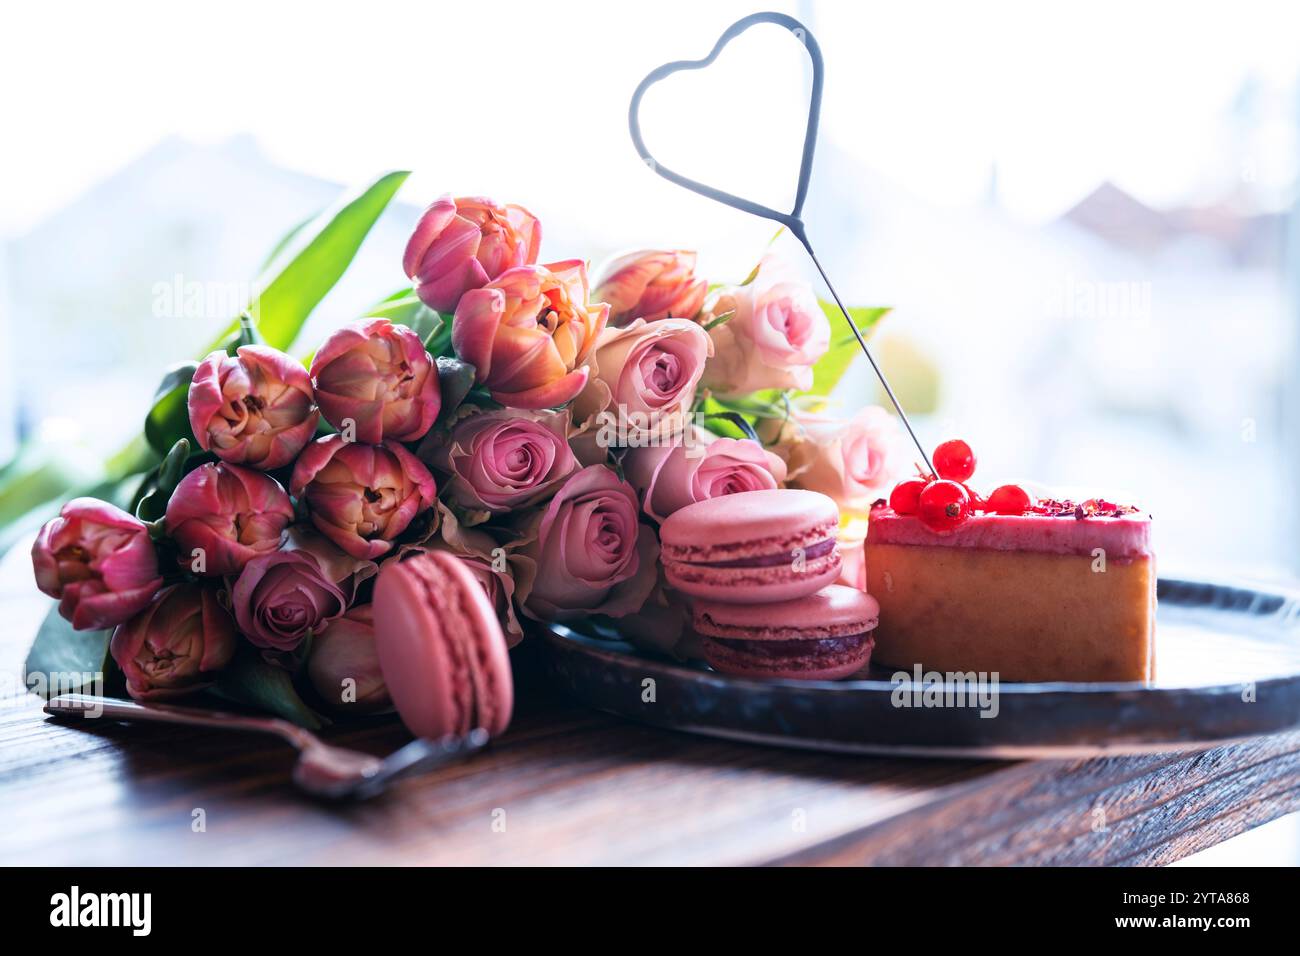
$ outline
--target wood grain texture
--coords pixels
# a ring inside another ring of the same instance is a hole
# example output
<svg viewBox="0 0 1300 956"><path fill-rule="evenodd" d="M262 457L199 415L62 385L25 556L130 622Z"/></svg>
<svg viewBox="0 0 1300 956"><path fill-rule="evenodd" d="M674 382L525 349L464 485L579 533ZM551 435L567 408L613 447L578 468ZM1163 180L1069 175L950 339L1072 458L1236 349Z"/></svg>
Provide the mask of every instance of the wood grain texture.
<svg viewBox="0 0 1300 956"><path fill-rule="evenodd" d="M44 716L37 700L17 692L16 669L44 605L0 570L6 629L0 636L0 663L8 689L0 699L0 864L585 864L1166 863L1300 807L1300 733L1192 754L1015 763L870 758L779 750L661 731L593 713L557 695L527 652L519 663L519 713L508 734L478 758L405 783L371 804L340 808L303 799L288 783L292 752L274 740L186 728L102 723L59 724ZM407 739L390 718L328 734L331 740L377 753L391 751ZM204 811L206 831L193 832L194 810Z"/></svg>

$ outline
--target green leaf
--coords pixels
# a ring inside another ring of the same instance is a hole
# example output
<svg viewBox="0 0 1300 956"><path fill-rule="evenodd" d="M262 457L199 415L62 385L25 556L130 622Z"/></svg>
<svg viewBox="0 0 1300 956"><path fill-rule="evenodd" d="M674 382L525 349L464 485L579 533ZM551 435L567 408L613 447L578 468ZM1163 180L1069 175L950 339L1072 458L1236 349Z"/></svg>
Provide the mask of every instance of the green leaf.
<svg viewBox="0 0 1300 956"><path fill-rule="evenodd" d="M268 664L251 644L242 643L230 664L218 674L213 692L222 697L264 712L269 712L311 730L319 729L322 725L321 719L302 699L294 687L291 675L285 669Z"/></svg>
<svg viewBox="0 0 1300 956"><path fill-rule="evenodd" d="M387 318L395 324L405 326L416 332L424 342L427 348L431 339L441 332L445 324L444 320L440 314L426 305L408 289L379 303L368 312L367 316Z"/></svg>
<svg viewBox="0 0 1300 956"><path fill-rule="evenodd" d="M465 400L473 388L476 374L476 370L474 366L457 358L439 356L435 359L439 380L441 399L439 418L445 418L453 414Z"/></svg>
<svg viewBox="0 0 1300 956"><path fill-rule="evenodd" d="M0 472L0 527L7 525L70 488L90 485L104 478L103 469L91 452L76 445L49 445L29 440L21 446L17 455Z"/></svg>
<svg viewBox="0 0 1300 956"><path fill-rule="evenodd" d="M189 422L187 401L189 386L198 367L198 362L190 361L175 365L167 371L155 394L154 404L145 418L144 433L150 447L160 455L165 455L182 439L195 441Z"/></svg>
<svg viewBox="0 0 1300 956"><path fill-rule="evenodd" d="M181 439L176 442L159 467L156 475L148 484L149 486L137 504L135 510L136 517L145 522L155 522L164 516L169 498L185 473L185 467L190 455L190 442L186 439Z"/></svg>
<svg viewBox="0 0 1300 956"><path fill-rule="evenodd" d="M728 422L738 430L744 438L758 442L759 438L752 425L740 413L732 411L725 411L712 414L706 416L706 420L718 420Z"/></svg>
<svg viewBox="0 0 1300 956"><path fill-rule="evenodd" d="M258 329L256 321L248 312L243 312L239 318L239 330L236 348L248 345L265 344Z"/></svg>
<svg viewBox="0 0 1300 956"><path fill-rule="evenodd" d="M321 214L317 212L304 219L282 236L272 248L263 261L259 271L264 272L276 261L293 242Z"/></svg>
<svg viewBox="0 0 1300 956"><path fill-rule="evenodd" d="M768 389L741 396L712 396L712 401L724 409L762 418L786 419L789 415L789 402L787 392L775 389Z"/></svg>
<svg viewBox="0 0 1300 956"><path fill-rule="evenodd" d="M829 395L846 373L856 357L862 353L852 332L848 329L847 336L835 341L814 366L814 383L806 394ZM890 311L890 307L849 307L848 312L865 340L869 338L878 323ZM830 321L833 329L843 328L845 324L843 315L833 302L819 300L820 305Z"/></svg>
<svg viewBox="0 0 1300 956"><path fill-rule="evenodd" d="M709 331L727 322L736 314L736 310L732 309L717 316L704 325L704 330Z"/></svg>
<svg viewBox="0 0 1300 956"><path fill-rule="evenodd" d="M102 692L112 630L77 631L59 614L56 606L51 608L40 628L24 665L24 679L27 687L47 697L51 693Z"/></svg>
<svg viewBox="0 0 1300 956"><path fill-rule="evenodd" d="M409 174L406 170L383 175L361 192L320 215L288 236L255 284L257 291L248 309L257 322L259 332L268 345L283 350L289 349L310 313L339 280L355 256L362 242ZM203 354L222 348L240 328L236 318L213 342Z"/></svg>

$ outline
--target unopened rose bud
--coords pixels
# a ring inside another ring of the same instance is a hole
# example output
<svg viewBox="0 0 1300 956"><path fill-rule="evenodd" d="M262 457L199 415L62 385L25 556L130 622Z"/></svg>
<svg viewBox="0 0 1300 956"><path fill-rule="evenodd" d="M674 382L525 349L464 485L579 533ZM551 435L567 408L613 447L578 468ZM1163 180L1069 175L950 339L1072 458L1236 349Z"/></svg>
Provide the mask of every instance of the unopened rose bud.
<svg viewBox="0 0 1300 956"><path fill-rule="evenodd" d="M372 605L366 604L353 607L342 617L330 624L314 639L307 665L310 681L320 696L333 710L358 714L374 712L392 706L383 678L375 646Z"/></svg>
<svg viewBox="0 0 1300 956"><path fill-rule="evenodd" d="M643 250L621 256L605 265L597 282L593 299L610 304L610 325L621 326L640 317L651 322L670 317L693 319L703 306L708 282L695 276L696 253L683 250Z"/></svg>
<svg viewBox="0 0 1300 956"><path fill-rule="evenodd" d="M162 585L154 546L144 523L111 504L92 498L77 498L64 505L59 516L44 525L31 550L36 583L42 592L60 600L59 611L78 630L107 628L122 623L144 608Z"/></svg>
<svg viewBox="0 0 1300 956"><path fill-rule="evenodd" d="M188 391L188 412L191 428L200 446L225 461L267 471L289 464L314 435L319 416L307 370L297 360L278 350L262 345L241 346L233 357L220 350L212 352L198 367Z"/></svg>
<svg viewBox="0 0 1300 956"><path fill-rule="evenodd" d="M476 368L476 381L487 386L494 400L505 406L535 410L562 405L574 398L586 384L589 372L583 365L607 321L608 305L589 303L585 264L578 259L542 266L522 266L508 270L492 283L464 294L457 308L452 328L452 343L458 356Z"/></svg>
<svg viewBox="0 0 1300 956"><path fill-rule="evenodd" d="M156 699L179 696L207 686L216 672L229 663L236 646L235 623L218 599L214 588L184 582L164 589L145 610L116 629L110 645L111 654L125 675L128 693L135 699Z"/></svg>
<svg viewBox="0 0 1300 956"><path fill-rule="evenodd" d="M383 440L413 441L422 437L436 421L441 402L437 370L418 335L410 329L383 318L370 318L332 333L313 357L310 372L317 402L325 419L341 430L349 420L355 424L350 439L374 444Z"/></svg>
<svg viewBox="0 0 1300 956"><path fill-rule="evenodd" d="M178 544L181 564L202 575L217 576L239 573L251 558L279 549L285 529L293 519L293 508L288 495L278 482L265 474L223 462L203 464L183 478L174 491L168 503L164 525L166 533ZM195 567L196 556L202 556L201 567Z"/></svg>
<svg viewBox="0 0 1300 956"><path fill-rule="evenodd" d="M482 287L512 267L536 263L541 239L540 222L522 206L499 205L489 199L473 197L454 199L445 195L426 209L408 243L403 262L406 275L412 279L417 295L431 308L441 312L453 312L464 292Z"/></svg>
<svg viewBox="0 0 1300 956"><path fill-rule="evenodd" d="M392 550L392 541L405 530L417 515L431 507L437 496L436 484L427 467L396 441L373 444L344 441L340 435L330 435L311 444L301 455L293 472L290 489L294 496L306 501L312 524L352 557L376 559Z"/></svg>

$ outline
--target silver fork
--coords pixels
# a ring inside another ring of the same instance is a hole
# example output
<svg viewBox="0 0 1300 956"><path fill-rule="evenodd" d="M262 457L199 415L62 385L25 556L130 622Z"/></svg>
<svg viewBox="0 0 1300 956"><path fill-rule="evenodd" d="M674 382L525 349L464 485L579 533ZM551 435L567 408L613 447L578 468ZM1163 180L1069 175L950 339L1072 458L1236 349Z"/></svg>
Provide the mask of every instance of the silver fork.
<svg viewBox="0 0 1300 956"><path fill-rule="evenodd" d="M183 707L82 694L62 694L49 700L43 710L55 718L105 718L118 721L148 721L265 733L280 737L299 751L291 779L299 788L313 795L335 800L372 798L399 778L424 772L479 751L488 743L488 733L480 727L463 736L449 735L436 740L417 739L384 758L327 744L312 733L285 720L242 715L204 708Z"/></svg>

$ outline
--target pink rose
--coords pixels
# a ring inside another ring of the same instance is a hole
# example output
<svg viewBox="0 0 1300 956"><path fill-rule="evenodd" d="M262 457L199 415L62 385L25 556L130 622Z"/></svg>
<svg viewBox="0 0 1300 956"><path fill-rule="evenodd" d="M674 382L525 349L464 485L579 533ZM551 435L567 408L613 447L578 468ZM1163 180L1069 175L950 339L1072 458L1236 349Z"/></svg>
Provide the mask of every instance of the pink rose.
<svg viewBox="0 0 1300 956"><path fill-rule="evenodd" d="M442 402L437 371L419 336L412 330L383 318L370 318L335 331L325 341L311 362L310 376L323 417L342 432L350 419L356 430L351 437L360 442L376 443L386 439L411 442L424 436L436 419Z"/></svg>
<svg viewBox="0 0 1300 956"><path fill-rule="evenodd" d="M462 420L452 430L447 444L437 451L435 464L452 475L447 488L451 499L464 508L504 512L530 505L546 497L577 468L577 463L566 438L568 416L565 412L533 413L502 410L476 414Z"/></svg>
<svg viewBox="0 0 1300 956"><path fill-rule="evenodd" d="M837 583L852 587L865 591L867 587L866 578L865 543L868 521L866 517L855 517L844 521L837 536L838 544L842 559L841 571Z"/></svg>
<svg viewBox="0 0 1300 956"><path fill-rule="evenodd" d="M337 587L344 596L346 605L352 604L361 585L378 574L378 565L374 560L351 556L308 524L291 525L285 537L284 550L305 552L315 559L324 579Z"/></svg>
<svg viewBox="0 0 1300 956"><path fill-rule="evenodd" d="M585 264L580 260L570 260L545 266L529 265L507 270L486 286L465 293L457 307L450 336L457 356L476 367L476 381L488 387L494 400L511 408L540 409L562 405L578 394L586 383L588 372L582 367L608 319L608 305L589 303Z"/></svg>
<svg viewBox="0 0 1300 956"><path fill-rule="evenodd" d="M213 588L191 583L181 583L165 588L143 612L115 629L109 650L125 676L128 692L132 698L147 700L180 696L208 686L214 673L229 664L236 647L235 625L226 609L222 607Z"/></svg>
<svg viewBox="0 0 1300 956"><path fill-rule="evenodd" d="M278 482L263 473L223 462L202 464L181 479L168 502L164 524L165 532L178 544L180 564L202 575L217 576L238 573L251 558L280 548L284 531L293 519L294 511L288 495Z"/></svg>
<svg viewBox="0 0 1300 956"><path fill-rule="evenodd" d="M267 471L289 464L313 436L319 418L308 373L299 361L280 351L263 345L241 346L233 358L221 350L214 351L199 365L188 391L188 412L191 428L200 446L225 461Z"/></svg>
<svg viewBox="0 0 1300 956"><path fill-rule="evenodd" d="M590 378L574 405L575 420L582 421L613 408L633 444L637 436L649 434L669 437L683 431L707 360L713 353L712 341L700 325L687 319L672 318L651 322L638 319L626 328L606 328L601 334L589 361Z"/></svg>
<svg viewBox="0 0 1300 956"><path fill-rule="evenodd" d="M786 463L753 440L714 437L699 429L693 429L691 442L668 446L636 448L629 451L623 461L626 477L640 493L645 513L660 523L678 509L696 502L739 492L779 488L786 475Z"/></svg>
<svg viewBox="0 0 1300 956"><path fill-rule="evenodd" d="M596 285L595 300L609 303L611 310L610 324L618 326L638 318L651 322L670 317L693 319L700 310L706 296L707 282L695 276L696 253L683 250L643 250L621 256L606 264Z"/></svg>
<svg viewBox="0 0 1300 956"><path fill-rule="evenodd" d="M36 583L42 592L60 600L59 611L78 630L109 628L122 623L147 606L162 584L153 543L144 523L113 505L93 498L77 498L64 505L58 517L43 525L31 550Z"/></svg>
<svg viewBox="0 0 1300 956"><path fill-rule="evenodd" d="M439 537L424 545L404 546L399 553L399 560L409 552L444 550L457 556L479 582L494 608L509 646L513 647L523 639L523 630L515 612L517 596L531 588L533 566L531 562L520 564L513 561L492 535L483 530L481 526L467 527L461 525L453 512L441 501L438 505L441 515Z"/></svg>
<svg viewBox="0 0 1300 956"><path fill-rule="evenodd" d="M417 295L431 308L441 312L453 312L464 292L482 287L511 267L535 264L540 246L541 230L539 221L523 207L515 205L501 206L485 198L452 198L446 195L428 206L406 246L403 263L405 274L412 279Z"/></svg>
<svg viewBox="0 0 1300 956"><path fill-rule="evenodd" d="M523 597L525 610L532 616L547 620L598 614L616 617L638 611L656 584L658 544L652 529L639 523L639 505L634 488L604 465L592 465L575 473L524 532L526 541L517 558L528 562L536 569L530 593Z"/></svg>
<svg viewBox="0 0 1300 956"><path fill-rule="evenodd" d="M391 702L380 668L375 643L372 604L357 605L329 625L313 640L307 666L309 680L323 701L334 711L358 714L373 713L391 707Z"/></svg>
<svg viewBox="0 0 1300 956"><path fill-rule="evenodd" d="M345 612L347 604L345 594L326 574L317 559L307 550L283 550L259 556L249 561L235 582L230 595L239 629L250 642L259 647L279 651L293 651L308 635L317 633Z"/></svg>
<svg viewBox="0 0 1300 956"><path fill-rule="evenodd" d="M377 559L391 550L393 540L404 531L418 514L431 507L436 497L436 485L426 466L396 441L371 444L344 441L341 435L330 435L315 441L304 450L291 474L290 491L296 497L306 501L312 524L344 551L357 558Z"/></svg>
<svg viewBox="0 0 1300 956"><path fill-rule="evenodd" d="M909 463L908 451L900 424L894 416L880 406L868 406L847 421L798 413L794 419L805 439L790 455L790 484L795 487L818 491L831 497L845 510L867 511L873 499L885 496Z"/></svg>
<svg viewBox="0 0 1300 956"><path fill-rule="evenodd" d="M770 255L761 262L752 283L723 290L706 309L706 317L716 318L732 312L731 318L711 329L715 356L705 371L704 384L718 393L743 394L769 388L806 390L813 382L812 366L829 349L830 325L810 286L796 276L781 262Z"/></svg>
<svg viewBox="0 0 1300 956"><path fill-rule="evenodd" d="M508 647L515 647L523 639L523 632L514 610L515 581L508 564L501 570L496 570L492 560L484 557L457 553L458 557L480 584L495 610L505 635Z"/></svg>

